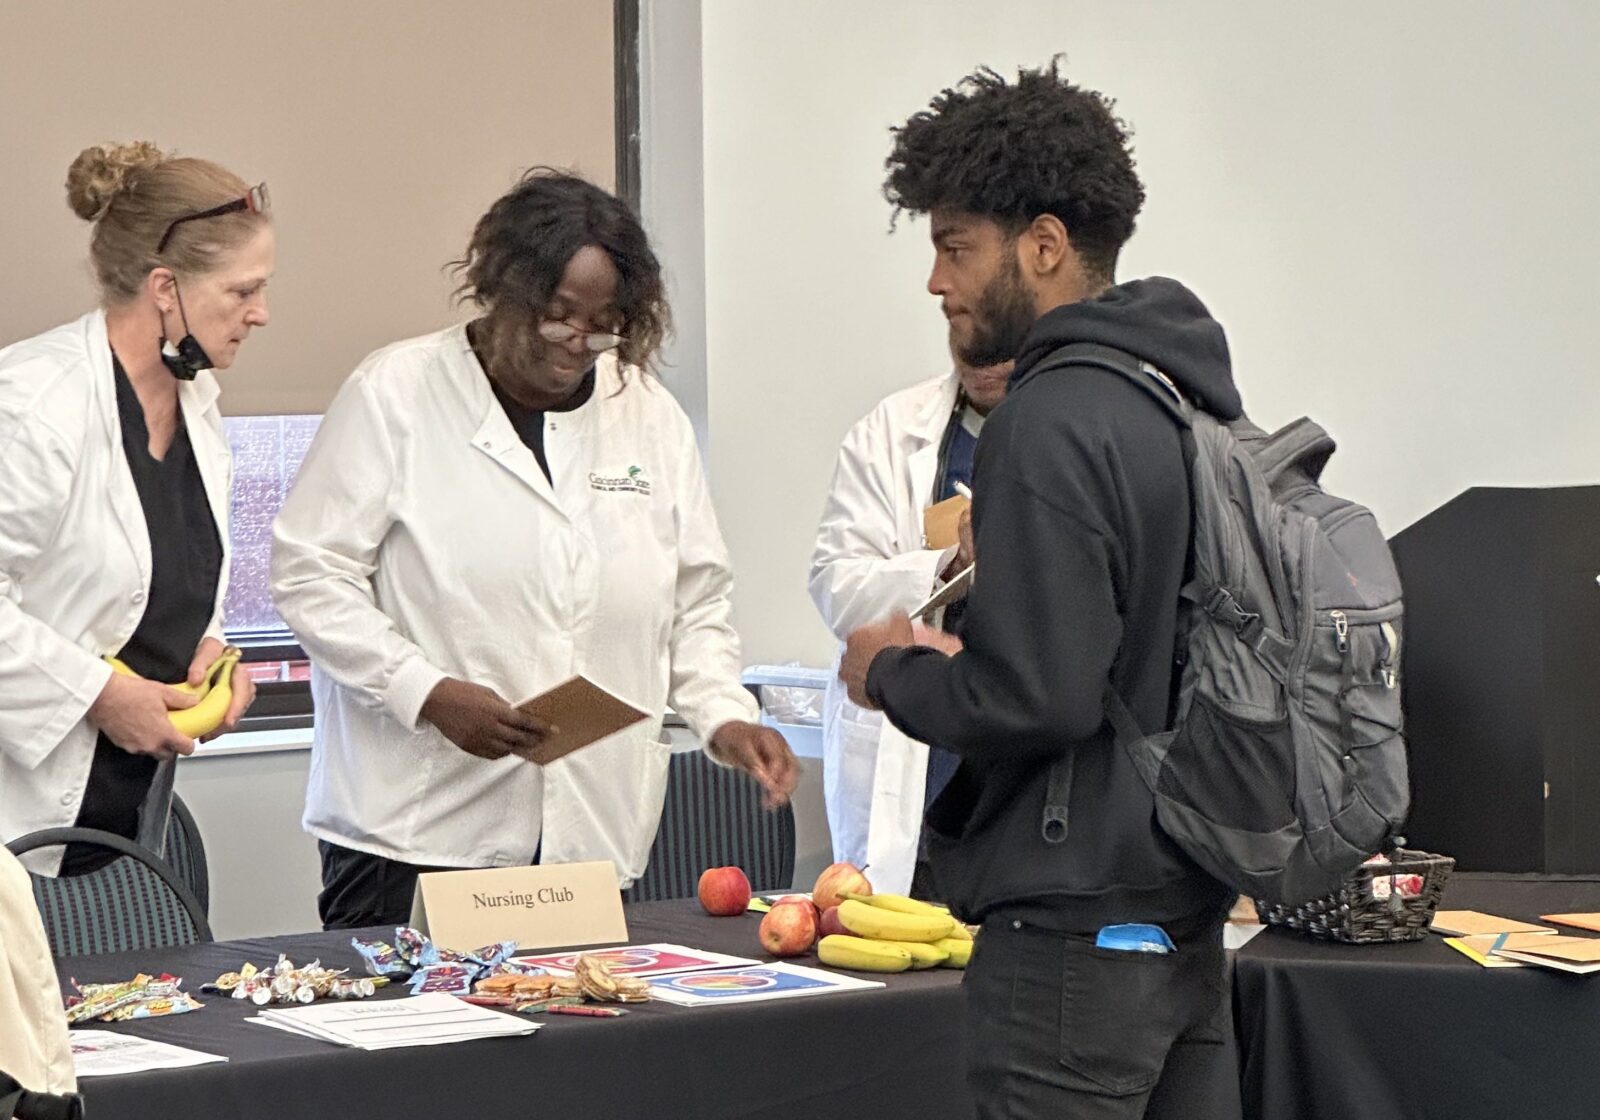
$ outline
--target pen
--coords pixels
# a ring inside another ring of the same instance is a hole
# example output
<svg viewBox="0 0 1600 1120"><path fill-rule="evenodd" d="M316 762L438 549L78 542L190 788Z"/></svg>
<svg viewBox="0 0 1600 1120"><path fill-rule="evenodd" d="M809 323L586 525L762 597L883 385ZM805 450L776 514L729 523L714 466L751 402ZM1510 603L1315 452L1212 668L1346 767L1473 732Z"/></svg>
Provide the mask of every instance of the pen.
<svg viewBox="0 0 1600 1120"><path fill-rule="evenodd" d="M580 1006L563 1006L559 1005L549 1007L546 1013L596 1017L619 1017L627 1013L623 1009Z"/></svg>
<svg viewBox="0 0 1600 1120"><path fill-rule="evenodd" d="M972 500L972 493L969 486L958 480L953 483L953 488L958 495L970 501Z"/></svg>

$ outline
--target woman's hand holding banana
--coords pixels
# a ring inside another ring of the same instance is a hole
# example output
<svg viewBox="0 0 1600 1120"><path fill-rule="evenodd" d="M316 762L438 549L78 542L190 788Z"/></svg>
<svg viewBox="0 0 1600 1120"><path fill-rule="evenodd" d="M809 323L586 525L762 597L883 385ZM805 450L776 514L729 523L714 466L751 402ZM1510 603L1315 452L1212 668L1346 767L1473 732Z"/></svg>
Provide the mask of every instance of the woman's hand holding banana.
<svg viewBox="0 0 1600 1120"><path fill-rule="evenodd" d="M113 663L113 673L87 713L88 719L119 747L132 754L149 755L162 759L193 753L193 737L177 730L170 717L193 709L198 699L195 695L118 670Z"/></svg>
<svg viewBox="0 0 1600 1120"><path fill-rule="evenodd" d="M171 686L144 679L117 658L107 658L114 672L89 712L89 719L123 750L163 758L192 753L195 739L205 739L231 731L254 698L254 686L240 662L241 652L209 638L200 643L186 680Z"/></svg>

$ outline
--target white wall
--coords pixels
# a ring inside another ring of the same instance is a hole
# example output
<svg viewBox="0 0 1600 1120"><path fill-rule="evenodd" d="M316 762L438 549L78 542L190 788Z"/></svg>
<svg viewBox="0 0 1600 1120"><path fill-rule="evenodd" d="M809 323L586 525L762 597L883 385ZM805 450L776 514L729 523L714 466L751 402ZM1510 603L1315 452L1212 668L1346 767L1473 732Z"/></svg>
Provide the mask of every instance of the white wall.
<svg viewBox="0 0 1600 1120"><path fill-rule="evenodd" d="M712 486L739 575L738 619L749 661L826 663L832 648L804 593L807 558L838 438L883 393L944 368L943 323L922 287L931 259L924 222L904 221L892 238L880 189L889 129L980 62L1006 71L1066 50L1073 79L1112 94L1131 123L1150 202L1124 258L1122 278L1162 272L1191 284L1228 328L1248 409L1264 425L1312 414L1341 441L1328 484L1374 506L1387 531L1396 531L1471 484L1589 483L1600 477L1600 390L1592 363L1600 319L1591 309L1600 235L1596 106L1600 101L1600 6L1569 2L1288 5L1262 2L986 3L814 0L786 5L704 0L702 14L707 387Z"/></svg>

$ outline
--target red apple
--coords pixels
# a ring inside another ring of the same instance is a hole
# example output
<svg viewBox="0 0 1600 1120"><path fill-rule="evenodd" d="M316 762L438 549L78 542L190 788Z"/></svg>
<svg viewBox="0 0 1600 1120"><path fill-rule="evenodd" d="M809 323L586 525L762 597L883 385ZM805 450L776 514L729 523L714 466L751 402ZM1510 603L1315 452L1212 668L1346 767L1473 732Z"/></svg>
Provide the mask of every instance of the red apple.
<svg viewBox="0 0 1600 1120"><path fill-rule="evenodd" d="M793 957L809 952L816 939L817 927L814 908L809 905L800 905L795 902L786 902L774 906L764 917L759 927L758 936L762 946L767 952L776 957Z"/></svg>
<svg viewBox="0 0 1600 1120"><path fill-rule="evenodd" d="M847 929L839 919L838 914L838 906L833 906L822 912L818 927L819 937L837 934L851 935L851 931Z"/></svg>
<svg viewBox="0 0 1600 1120"><path fill-rule="evenodd" d="M784 896L775 901L774 906L785 905L799 905L809 908L812 912L814 922L820 922L820 912L809 898L803 895L793 894Z"/></svg>
<svg viewBox="0 0 1600 1120"><path fill-rule="evenodd" d="M736 866L727 866L707 869L700 878L698 885L698 897L707 913L716 916L733 916L745 913L751 898L751 889L748 879L742 869Z"/></svg>
<svg viewBox="0 0 1600 1120"><path fill-rule="evenodd" d="M820 874L812 891L812 901L819 911L824 911L839 904L847 893L866 895L872 894L872 887L869 881L859 869L847 862L839 862L831 865Z"/></svg>

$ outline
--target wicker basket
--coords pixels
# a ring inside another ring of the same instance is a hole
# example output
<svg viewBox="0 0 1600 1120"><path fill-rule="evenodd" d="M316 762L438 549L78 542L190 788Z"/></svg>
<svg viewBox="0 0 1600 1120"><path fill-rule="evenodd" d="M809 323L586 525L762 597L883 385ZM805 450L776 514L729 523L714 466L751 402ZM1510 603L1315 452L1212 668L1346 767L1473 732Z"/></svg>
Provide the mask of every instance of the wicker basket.
<svg viewBox="0 0 1600 1120"><path fill-rule="evenodd" d="M1346 877L1339 891L1293 908L1255 901L1261 923L1289 929L1320 939L1360 945L1422 940L1439 905L1445 883L1454 867L1454 858L1398 848L1389 853L1390 863L1364 864ZM1423 881L1419 894L1404 896L1395 881L1405 875L1419 875Z"/></svg>

